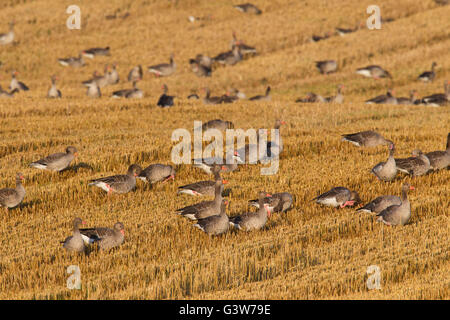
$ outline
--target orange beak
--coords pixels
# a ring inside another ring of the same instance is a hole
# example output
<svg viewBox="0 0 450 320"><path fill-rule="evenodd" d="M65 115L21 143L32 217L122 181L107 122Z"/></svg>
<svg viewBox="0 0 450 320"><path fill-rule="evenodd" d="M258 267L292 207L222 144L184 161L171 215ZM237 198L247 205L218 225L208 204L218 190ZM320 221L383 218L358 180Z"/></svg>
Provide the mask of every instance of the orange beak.
<svg viewBox="0 0 450 320"><path fill-rule="evenodd" d="M410 186L410 190L415 190L415 187L414 186Z"/></svg>
<svg viewBox="0 0 450 320"><path fill-rule="evenodd" d="M266 197L272 197L272 195L268 193L267 192Z"/></svg>
<svg viewBox="0 0 450 320"><path fill-rule="evenodd" d="M78 156L78 152L75 152L74 155L76 158Z"/></svg>
<svg viewBox="0 0 450 320"><path fill-rule="evenodd" d="M223 184L227 184L229 182L227 180L223 180L222 182Z"/></svg>

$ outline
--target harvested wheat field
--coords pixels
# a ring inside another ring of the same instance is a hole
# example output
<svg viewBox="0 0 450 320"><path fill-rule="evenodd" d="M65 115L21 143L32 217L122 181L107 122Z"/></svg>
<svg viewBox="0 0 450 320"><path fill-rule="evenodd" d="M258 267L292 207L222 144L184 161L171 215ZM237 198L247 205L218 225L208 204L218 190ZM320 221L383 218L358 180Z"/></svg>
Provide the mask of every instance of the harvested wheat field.
<svg viewBox="0 0 450 320"><path fill-rule="evenodd" d="M367 100L395 88L395 95L407 97L414 88L420 97L444 92L443 82L450 79L450 5L441 6L430 0L377 1L383 20L381 31L362 28L342 37L335 34L334 27L353 28L368 19L366 8L375 1L337 0L320 1L252 0L263 12L259 15L240 12L232 7L240 1L162 1L88 0L76 1L81 10L81 30L71 30L66 27L67 2L4 0L0 5L0 33L8 33L8 21L14 20L15 43L0 46L0 84L7 90L13 69L18 71L17 78L31 89L0 100L0 188L14 188L16 173L23 172L26 197L17 208L0 208L0 299L450 299L450 247L449 243L450 171L446 168L415 177L399 172L393 182L381 182L371 172L372 167L388 158L387 146L361 148L342 140L340 135L373 129L395 143L395 158L407 158L415 148L427 152L445 149L450 126L450 104L438 107L423 105L364 104ZM236 128L272 128L276 118L287 122L280 130L283 142L277 175L260 175L263 164L240 166L238 171L221 174L228 182L228 217L256 210L247 203L262 190L270 193L289 192L294 196L293 208L285 213L273 213L262 230L246 232L231 228L227 233L212 238L194 226L195 222L176 215L174 210L206 199L176 194L179 186L213 178L192 165L176 165L171 162L172 132L179 127L193 132L195 122L221 118L233 122ZM405 181L416 188L408 193L412 216L405 226L389 226L379 222L373 214L354 211L359 207L332 208L315 203L312 198L338 185L358 192L363 205L381 195L399 195ZM125 225L125 242L108 252L93 248L88 256L65 251L59 243L72 234L72 220L78 216L87 223L82 227L113 226L118 220ZM153 163L172 164L177 170L174 181L151 185L138 180L134 192L108 195L101 189L88 185L90 179L125 173L133 162L145 167ZM190 70L189 61L201 53L213 57L229 49L233 34L259 51L232 66L214 66L211 77L198 77ZM32 168L28 164L52 153L63 152L68 145L77 147L78 156L67 170L58 173ZM82 82L89 79L95 70L102 74L105 64L116 64L120 77L120 83L101 88L102 98L88 98ZM204 105L202 88L208 87L214 97L236 87L248 97L264 94L267 86L271 86L271 101L239 100L229 104ZM145 73L138 86L144 93L143 99L112 99L112 92L133 86L126 78L131 68L141 64ZM77 57L81 50L110 46L111 55L86 58L82 68L64 67L57 62L59 58ZM344 103L295 103L310 91L325 97L335 95L337 84L343 84ZM177 71L168 77L157 77L147 71L148 66L167 62L173 53ZM358 68L377 64L389 71L393 78L369 79L355 73ZM176 98L173 108L161 108L156 105L165 83ZM67 288L69 265L80 267L81 290ZM325 76L317 71L315 60L337 60L338 70ZM57 75L62 99L46 99L51 75ZM367 268L378 265L381 288L369 289ZM437 62L435 81L427 83L417 80L418 75L431 68L432 62ZM314 35L323 35L330 31L332 36L316 43L309 40ZM200 100L186 99L193 92L198 92Z"/></svg>

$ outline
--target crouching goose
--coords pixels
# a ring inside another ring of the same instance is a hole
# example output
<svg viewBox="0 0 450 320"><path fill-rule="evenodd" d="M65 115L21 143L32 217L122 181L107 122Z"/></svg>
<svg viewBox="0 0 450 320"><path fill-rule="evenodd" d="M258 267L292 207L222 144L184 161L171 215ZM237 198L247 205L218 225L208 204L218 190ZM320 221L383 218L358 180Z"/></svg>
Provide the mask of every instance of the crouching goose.
<svg viewBox="0 0 450 320"><path fill-rule="evenodd" d="M17 71L13 71L12 74L12 78L9 86L9 90L13 90L16 89L24 91L28 91L30 89L22 82L17 80L16 76L19 74Z"/></svg>
<svg viewBox="0 0 450 320"><path fill-rule="evenodd" d="M234 128L234 124L230 121L227 121L219 119L215 119L207 122L202 125L202 130L205 131L212 128L224 131L225 130Z"/></svg>
<svg viewBox="0 0 450 320"><path fill-rule="evenodd" d="M431 82L434 80L435 76L435 68L437 65L437 63L435 62L432 63L431 71L426 71L421 74L418 76L418 80L420 80L424 82Z"/></svg>
<svg viewBox="0 0 450 320"><path fill-rule="evenodd" d="M215 181L219 180L221 179L220 175L221 167L222 166L215 164L211 170L214 176L214 180L201 181L186 185L178 187L178 194L186 194L194 196L214 196L215 192ZM226 184L227 182L226 180L222 180L222 184Z"/></svg>
<svg viewBox="0 0 450 320"><path fill-rule="evenodd" d="M395 90L389 89L385 95L380 95L373 98L365 101L366 104L394 104L394 105L398 104L397 98L393 96Z"/></svg>
<svg viewBox="0 0 450 320"><path fill-rule="evenodd" d="M170 107L174 105L174 96L167 95L168 89L167 85L165 84L163 84L162 89L163 89L163 93L159 98L157 104L157 106L164 107Z"/></svg>
<svg viewBox="0 0 450 320"><path fill-rule="evenodd" d="M450 133L448 133L447 139L446 150L444 151L435 151L427 153L426 156L429 159L431 168L433 170L437 170L446 168L450 166Z"/></svg>
<svg viewBox="0 0 450 320"><path fill-rule="evenodd" d="M103 227L89 228L79 229L83 242L87 244L98 243L100 249L104 250L108 250L121 245L124 241L124 226L122 222L118 222L114 224L113 229Z"/></svg>
<svg viewBox="0 0 450 320"><path fill-rule="evenodd" d="M426 155L420 150L417 149L412 152L412 157L395 159L396 165L398 170L405 173L409 174L413 176L420 176L426 174L430 169L430 161Z"/></svg>
<svg viewBox="0 0 450 320"><path fill-rule="evenodd" d="M58 79L54 74L51 78L52 85L48 91L47 96L49 98L61 98L62 96L61 92L56 86L56 80L58 80Z"/></svg>
<svg viewBox="0 0 450 320"><path fill-rule="evenodd" d="M336 187L312 199L314 202L314 200L318 203L323 205L343 208L347 206L352 206L360 202L359 194L355 191L351 191L344 187Z"/></svg>
<svg viewBox="0 0 450 320"><path fill-rule="evenodd" d="M258 15L260 15L262 12L259 8L254 5L250 3L245 3L243 4L232 6L236 9L242 12L246 13L250 13Z"/></svg>
<svg viewBox="0 0 450 320"><path fill-rule="evenodd" d="M209 236L222 234L228 231L229 227L230 227L229 218L226 213L226 206L229 202L225 199L222 199L219 214L207 217L203 219L199 219L195 225L193 226L203 231L209 235Z"/></svg>
<svg viewBox="0 0 450 320"><path fill-rule="evenodd" d="M129 89L125 89L116 91L114 91L111 97L116 98L122 98L120 97L129 98L142 98L144 94L142 90L137 87L137 81L133 81L133 88Z"/></svg>
<svg viewBox="0 0 450 320"><path fill-rule="evenodd" d="M148 67L148 72L153 73L158 77L161 76L169 76L173 74L176 70L176 65L173 59L173 53L170 57L170 63L168 64L166 63L155 65Z"/></svg>
<svg viewBox="0 0 450 320"><path fill-rule="evenodd" d="M85 244L83 240L79 229L80 225L84 224L85 223L82 219L78 217L74 219L73 224L73 235L68 237L63 241L60 242L63 244L63 248L67 250L68 251L74 252L81 253L85 252Z"/></svg>
<svg viewBox="0 0 450 320"><path fill-rule="evenodd" d="M296 99L295 103L311 103L322 102L326 102L325 98L317 94L310 92L308 93L307 93L305 98L300 98Z"/></svg>
<svg viewBox="0 0 450 320"><path fill-rule="evenodd" d="M397 98L397 104L402 105L415 105L418 100L416 97L417 96L417 92L416 90L412 90L408 93L410 93L410 98L402 97Z"/></svg>
<svg viewBox="0 0 450 320"><path fill-rule="evenodd" d="M83 51L82 54L86 57L92 59L96 56L110 56L110 48L109 46L104 48L99 47L91 48Z"/></svg>
<svg viewBox="0 0 450 320"><path fill-rule="evenodd" d="M393 141L385 139L382 135L375 131L367 130L369 131L364 131L350 134L346 134L342 135L342 141L347 141L359 147L374 147L380 145L390 145Z"/></svg>
<svg viewBox="0 0 450 320"><path fill-rule="evenodd" d="M17 206L22 202L24 198L26 193L24 188L22 184L24 177L22 173L17 173L16 178L16 186L14 189L10 188L4 188L0 190L0 207L9 208L13 208Z"/></svg>
<svg viewBox="0 0 450 320"><path fill-rule="evenodd" d="M337 69L337 61L333 60L326 60L322 61L316 61L316 67L319 71L322 74L328 75L327 74L335 72Z"/></svg>
<svg viewBox="0 0 450 320"><path fill-rule="evenodd" d="M240 230L249 231L262 229L265 225L270 215L270 211L268 209L268 204L263 201L267 197L271 197L271 195L264 191L260 191L258 199L259 207L258 211L254 212L249 212L230 218L230 225L234 226Z"/></svg>
<svg viewBox="0 0 450 320"><path fill-rule="evenodd" d="M249 100L254 101L270 101L271 99L270 92L272 87L268 86L265 92L265 95L260 95L254 96L250 98L249 99Z"/></svg>
<svg viewBox="0 0 450 320"><path fill-rule="evenodd" d="M264 200L264 204L268 204L267 209L271 212L269 213L278 212L285 212L292 208L293 200L292 194L291 194L287 192L282 192L284 193L276 193L271 195L273 196L269 197L265 197ZM254 199L256 200L250 200L249 203L250 204L255 207L259 208L259 199Z"/></svg>
<svg viewBox="0 0 450 320"><path fill-rule="evenodd" d="M54 171L61 171L67 168L71 162L78 154L77 149L72 146L68 146L65 153L55 153L31 163L30 166L39 169Z"/></svg>
<svg viewBox="0 0 450 320"><path fill-rule="evenodd" d="M411 210L410 203L407 197L408 190L414 190L414 187L409 185L410 184L406 183L402 187L401 204L395 204L388 207L377 214L377 221L382 222L387 225L405 225L409 220L411 216Z"/></svg>
<svg viewBox="0 0 450 320"><path fill-rule="evenodd" d="M358 212L362 212L373 213L378 214L379 213L390 206L395 205L400 205L401 201L400 197L391 195L383 195L385 196L380 196L376 198L362 207L356 210Z"/></svg>
<svg viewBox="0 0 450 320"><path fill-rule="evenodd" d="M108 193L108 195L113 192L117 193L122 194L126 193L134 189L136 185L136 177L140 174L142 170L140 166L136 164L132 164L134 165L129 166L127 173L124 175L117 175L105 177L97 179L90 180L89 186L93 185L102 189Z"/></svg>
<svg viewBox="0 0 450 320"><path fill-rule="evenodd" d="M396 164L394 157L395 147L393 143L390 143L388 149L389 147L389 156L387 161L385 162L381 162L374 166L371 171L377 178L383 181L392 181L395 177L397 173L397 169Z"/></svg>
<svg viewBox="0 0 450 320"><path fill-rule="evenodd" d="M377 79L384 78L392 78L392 77L389 72L385 70L381 67L377 65L369 65L369 66L357 69L356 73L362 75L366 77Z"/></svg>
<svg viewBox="0 0 450 320"><path fill-rule="evenodd" d="M445 81L444 82L444 93L439 93L428 96L422 98L422 103L423 103L430 106L443 106L450 102L450 86L447 80Z"/></svg>
<svg viewBox="0 0 450 320"><path fill-rule="evenodd" d="M209 105L213 105L222 103L222 97L216 96L211 97L209 88L204 88L205 93L205 97L203 99L203 103Z"/></svg>
<svg viewBox="0 0 450 320"><path fill-rule="evenodd" d="M175 170L172 166L168 165L160 164L153 164L142 170L138 176L138 178L145 182L147 182L151 184L162 181L165 182L171 179L175 179Z"/></svg>
<svg viewBox="0 0 450 320"><path fill-rule="evenodd" d="M79 67L83 67L85 64L85 62L82 55L82 52L81 52L78 57L62 58L58 59L58 61L61 65L65 66L69 66L78 68Z"/></svg>
<svg viewBox="0 0 450 320"><path fill-rule="evenodd" d="M11 44L14 40L15 36L14 31L14 21L11 21L9 24L10 30L9 28L9 32L0 34L0 45L4 45Z"/></svg>

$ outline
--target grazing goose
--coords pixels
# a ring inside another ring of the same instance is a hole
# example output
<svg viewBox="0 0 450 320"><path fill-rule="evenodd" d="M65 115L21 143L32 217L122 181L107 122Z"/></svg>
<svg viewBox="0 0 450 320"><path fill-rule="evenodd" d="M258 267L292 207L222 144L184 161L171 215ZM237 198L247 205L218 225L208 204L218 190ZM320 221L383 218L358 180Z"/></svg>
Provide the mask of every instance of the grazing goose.
<svg viewBox="0 0 450 320"><path fill-rule="evenodd" d="M373 213L378 214L379 213L390 206L395 205L400 205L401 201L400 197L391 195L383 195L385 196L380 196L376 198L362 207L356 210L358 212L362 212Z"/></svg>
<svg viewBox="0 0 450 320"><path fill-rule="evenodd" d="M71 162L78 154L77 149L72 146L68 146L65 153L55 153L48 156L37 161L31 163L30 166L39 169L54 171L58 172L63 170L67 168Z"/></svg>
<svg viewBox="0 0 450 320"><path fill-rule="evenodd" d="M149 182L151 184L161 181L165 182L171 179L175 179L175 170L172 166L168 165L160 164L153 164L141 171L141 172L138 176L138 178L145 182Z"/></svg>
<svg viewBox="0 0 450 320"><path fill-rule="evenodd" d="M435 68L437 65L437 63L435 62L432 63L431 71L426 71L421 74L418 76L418 80L420 80L424 82L431 82L434 80L435 76Z"/></svg>
<svg viewBox="0 0 450 320"><path fill-rule="evenodd" d="M388 147L389 149L389 156L387 161L378 163L378 164L371 169L372 173L379 179L383 181L392 181L395 177L397 173L397 169L396 164L394 157L395 147L393 143L390 143Z"/></svg>
<svg viewBox="0 0 450 320"><path fill-rule="evenodd" d="M318 196L313 199L318 203L323 205L343 208L347 206L352 206L360 202L359 194L355 191L351 191L344 187L336 187Z"/></svg>
<svg viewBox="0 0 450 320"><path fill-rule="evenodd" d="M134 189L136 185L136 177L140 174L142 170L140 166L136 164L132 164L134 165L129 166L127 173L124 175L118 175L110 176L102 178L90 180L89 186L93 185L102 189L108 193L108 195L113 192L121 194L126 193Z"/></svg>
<svg viewBox="0 0 450 320"><path fill-rule="evenodd" d="M62 58L58 59L58 61L61 65L65 66L69 66L78 68L79 67L83 67L85 64L82 54L84 52L80 53L78 57Z"/></svg>
<svg viewBox="0 0 450 320"><path fill-rule="evenodd" d="M79 229L83 242L87 244L98 243L100 249L104 250L108 250L121 245L124 241L124 225L120 222L114 223L113 229L109 228L102 227Z"/></svg>
<svg viewBox="0 0 450 320"><path fill-rule="evenodd" d="M214 200L210 201L203 201L196 204L181 208L175 211L178 214L193 220L203 219L207 217L219 214L220 210L220 206L223 198L222 199L223 186L222 179L218 178L220 179L216 179L214 187L215 189L215 196Z"/></svg>
<svg viewBox="0 0 450 320"><path fill-rule="evenodd" d="M214 175L214 181L209 180L205 181L201 181L186 185L178 187L178 194L186 194L194 196L213 196L215 193L215 181L221 179L220 175L221 167L220 165L214 165L211 171ZM222 180L223 185L227 183L226 180Z"/></svg>
<svg viewBox="0 0 450 320"><path fill-rule="evenodd" d="M213 174L212 169L218 162L224 163L222 165L221 163L221 168L222 172L230 172L235 171L238 167L237 163L229 164L224 164L226 161L223 159L214 158L216 159L203 159L203 163L194 163L194 165L193 166L201 169L205 172L209 174ZM242 159L239 154L236 150L232 158L233 160L238 162L239 163L243 163ZM212 161L205 161L207 160L211 160ZM208 164L208 163L212 163L213 164Z"/></svg>
<svg viewBox="0 0 450 320"><path fill-rule="evenodd" d="M258 211L254 212L249 212L230 218L230 225L234 226L240 230L249 231L262 229L265 225L271 212L267 209L269 205L263 200L267 197L271 197L271 195L264 191L260 191L258 199L259 207Z"/></svg>
<svg viewBox="0 0 450 320"><path fill-rule="evenodd" d="M226 206L229 202L225 199L222 199L220 210L219 214L207 217L203 219L199 219L195 225L193 226L203 231L209 235L209 236L222 234L228 231L229 227L230 227L229 218L226 213Z"/></svg>
<svg viewBox="0 0 450 320"><path fill-rule="evenodd" d="M448 133L447 139L446 150L444 151L435 151L427 153L426 156L429 159L431 168L433 170L437 170L446 168L450 166L450 133Z"/></svg>
<svg viewBox="0 0 450 320"><path fill-rule="evenodd" d="M94 81L92 82L87 84L88 88L86 94L88 97L93 98L100 98L102 94L101 93L100 87L98 85L96 81Z"/></svg>
<svg viewBox="0 0 450 320"><path fill-rule="evenodd" d="M17 71L13 71L12 74L12 78L9 86L9 90L13 90L16 89L24 91L28 91L30 89L22 82L18 81L16 77L19 73Z"/></svg>
<svg viewBox="0 0 450 320"><path fill-rule="evenodd" d="M444 83L444 93L439 93L428 96L422 98L422 103L423 103L430 106L443 106L448 105L446 104L450 102L450 86L447 80Z"/></svg>
<svg viewBox="0 0 450 320"><path fill-rule="evenodd" d="M234 65L240 61L242 60L242 54L241 54L239 46L235 45L231 51L228 51L220 54L213 58L213 61L217 62L224 65Z"/></svg>
<svg viewBox="0 0 450 320"><path fill-rule="evenodd" d="M10 91L10 92L3 90L3 89L0 84L0 98L11 98L13 97L15 93L19 92L19 89L16 88L16 89Z"/></svg>
<svg viewBox="0 0 450 320"><path fill-rule="evenodd" d="M91 48L82 52L82 55L88 58L92 59L96 56L110 56L110 46L103 48L98 47L94 48Z"/></svg>
<svg viewBox="0 0 450 320"><path fill-rule="evenodd" d="M324 98L325 102L331 103L335 103L339 104L343 103L344 99L344 95L342 94L342 90L344 87L344 85L340 84L337 87L337 95L335 96L326 97Z"/></svg>
<svg viewBox="0 0 450 320"><path fill-rule="evenodd" d="M54 74L51 78L52 85L48 91L47 96L49 98L61 98L62 96L61 92L56 86L56 80L58 80L58 79Z"/></svg>
<svg viewBox="0 0 450 320"><path fill-rule="evenodd" d="M409 174L413 176L420 176L426 174L430 169L430 161L426 155L421 152L423 151L415 149L412 153L412 157L395 159L396 165L398 170L405 173Z"/></svg>
<svg viewBox="0 0 450 320"><path fill-rule="evenodd" d="M85 244L81 236L80 230L79 229L80 225L85 223L82 219L78 217L74 219L73 224L73 235L68 237L63 241L60 243L63 243L63 248L69 251L81 253L85 253Z"/></svg>
<svg viewBox="0 0 450 320"><path fill-rule="evenodd" d="M212 128L224 131L228 129L232 129L234 128L234 124L230 121L226 121L219 119L215 119L207 122L202 125L202 130L205 131Z"/></svg>
<svg viewBox="0 0 450 320"><path fill-rule="evenodd" d="M253 47L247 45L240 40L237 39L236 34L234 31L232 35L233 37L233 38L231 42L231 48L232 50L234 46L238 46L240 50L240 52L244 55L248 55L252 54L253 55L257 54L257 50Z"/></svg>
<svg viewBox="0 0 450 320"><path fill-rule="evenodd" d="M24 188L22 184L24 177L22 173L17 173L16 178L16 185L15 189L9 188L4 188L0 190L0 207L9 208L13 208L17 206L22 202L24 198L26 193Z"/></svg>
<svg viewBox="0 0 450 320"><path fill-rule="evenodd" d="M170 63L168 64L166 63L155 65L148 67L148 72L153 73L158 77L161 76L169 76L173 74L176 70L176 65L173 59L173 54L171 54L170 59Z"/></svg>
<svg viewBox="0 0 450 320"><path fill-rule="evenodd" d="M260 15L262 12L259 8L254 5L250 3L245 3L243 4L237 5L233 6L233 7L242 12L247 13L251 13L253 14Z"/></svg>
<svg viewBox="0 0 450 320"><path fill-rule="evenodd" d="M394 142L390 140L385 139L382 135L377 132L368 130L370 131L365 131L349 134L342 135L342 141L347 141L359 147L374 147L380 145L388 145Z"/></svg>
<svg viewBox="0 0 450 320"><path fill-rule="evenodd" d="M139 65L134 67L133 67L129 73L127 79L131 82L139 81L143 79L143 70L141 65Z"/></svg>
<svg viewBox="0 0 450 320"><path fill-rule="evenodd" d="M250 98L249 99L249 100L254 101L270 101L271 99L270 93L271 89L271 88L269 85L266 89L265 95L260 95L254 96Z"/></svg>
<svg viewBox="0 0 450 320"><path fill-rule="evenodd" d="M417 91L415 90L411 90L410 93L410 98L402 97L397 98L397 104L402 105L415 105L417 100L419 100L415 97L417 96Z"/></svg>
<svg viewBox="0 0 450 320"><path fill-rule="evenodd" d="M11 44L14 40L15 36L14 31L14 21L11 21L9 24L10 30L9 28L9 32L0 34L0 45L4 45Z"/></svg>
<svg viewBox="0 0 450 320"><path fill-rule="evenodd" d="M271 213L276 212L285 212L292 208L293 200L292 194L291 194L287 192L282 192L284 193L276 193L271 195L273 196L269 197L265 197L264 200L264 204L268 204L267 208ZM259 208L259 201L260 200L256 199L255 200L251 200L250 199L249 204L258 208Z"/></svg>
<svg viewBox="0 0 450 320"><path fill-rule="evenodd" d="M337 68L337 61L333 60L326 60L322 61L316 61L316 68L318 69L321 74L325 74L326 75L330 73L336 72Z"/></svg>
<svg viewBox="0 0 450 320"><path fill-rule="evenodd" d="M170 107L174 105L174 96L167 95L168 89L167 85L165 84L163 84L162 89L163 89L163 93L159 98L157 105L161 107Z"/></svg>
<svg viewBox="0 0 450 320"><path fill-rule="evenodd" d="M365 101L366 104L394 104L394 105L398 104L397 98L393 96L395 90L389 89L386 94L387 95L380 95L373 98Z"/></svg>
<svg viewBox="0 0 450 320"><path fill-rule="evenodd" d="M404 183L402 189L401 204L395 204L388 207L377 214L377 221L385 223L387 225L405 225L409 220L411 216L411 210L410 203L407 197L408 190L414 190L414 187L409 185L408 183Z"/></svg>
<svg viewBox="0 0 450 320"><path fill-rule="evenodd" d="M362 68L358 68L356 72L358 74L362 75L366 77L378 79L383 78L392 78L389 72L385 70L381 67L377 65L369 65L369 66Z"/></svg>
<svg viewBox="0 0 450 320"><path fill-rule="evenodd" d="M108 68L108 72L106 74L107 82L109 85L113 85L118 83L120 80L119 74L116 68L116 64L114 62L112 65L112 70L109 70Z"/></svg>
<svg viewBox="0 0 450 320"><path fill-rule="evenodd" d="M211 97L209 88L204 88L205 92L205 96L203 99L203 103L207 105L211 105L220 104L222 103L222 97L216 96Z"/></svg>

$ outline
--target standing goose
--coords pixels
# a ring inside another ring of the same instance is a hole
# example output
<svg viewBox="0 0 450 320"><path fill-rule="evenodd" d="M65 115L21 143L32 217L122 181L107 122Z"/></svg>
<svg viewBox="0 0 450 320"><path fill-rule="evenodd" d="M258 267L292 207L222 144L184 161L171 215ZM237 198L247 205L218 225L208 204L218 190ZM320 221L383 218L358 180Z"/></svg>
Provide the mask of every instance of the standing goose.
<svg viewBox="0 0 450 320"><path fill-rule="evenodd" d="M88 88L86 94L88 97L93 98L100 98L102 94L101 93L100 87L98 85L96 81L87 84Z"/></svg>
<svg viewBox="0 0 450 320"><path fill-rule="evenodd" d="M107 192L109 194L113 193L113 192L117 193L122 194L126 193L134 189L136 185L136 178L142 170L140 166L136 164L132 164L134 165L129 166L127 173L124 175L118 175L110 176L102 178L90 180L89 184L100 188Z"/></svg>
<svg viewBox="0 0 450 320"><path fill-rule="evenodd" d="M443 106L450 102L450 86L447 80L445 81L444 82L444 93L439 93L428 96L422 98L422 103L423 103L430 106Z"/></svg>
<svg viewBox="0 0 450 320"><path fill-rule="evenodd" d="M242 55L240 51L240 49L236 44L231 51L226 51L228 52L221 53L212 59L214 61L224 65L234 65L240 61L242 60Z"/></svg>
<svg viewBox="0 0 450 320"><path fill-rule="evenodd" d="M269 85L266 89L265 95L260 95L254 96L250 98L249 99L249 100L254 101L270 101L271 99L270 93L271 89L271 88Z"/></svg>
<svg viewBox="0 0 450 320"><path fill-rule="evenodd" d="M220 210L219 214L207 217L203 219L199 219L194 226L195 227L203 231L209 235L219 235L224 233L228 231L229 227L230 227L229 218L226 213L226 206L229 202L225 199L222 199Z"/></svg>
<svg viewBox="0 0 450 320"><path fill-rule="evenodd" d="M431 82L434 80L435 76L435 68L437 65L437 63L435 62L432 63L431 71L426 71L421 74L418 76L418 80L420 80L424 82Z"/></svg>
<svg viewBox="0 0 450 320"><path fill-rule="evenodd" d="M366 77L377 79L384 78L392 78L392 77L389 72L385 70L381 67L377 65L369 65L369 66L357 69L356 73L362 75Z"/></svg>
<svg viewBox="0 0 450 320"><path fill-rule="evenodd" d="M237 5L233 6L233 7L242 12L247 13L251 13L253 14L260 15L262 12L259 8L254 5L250 3L245 3L243 4Z"/></svg>
<svg viewBox="0 0 450 320"><path fill-rule="evenodd" d="M396 165L398 170L405 173L409 174L413 176L420 176L426 174L430 169L430 161L427 156L417 149L412 152L412 157L395 159Z"/></svg>
<svg viewBox="0 0 450 320"><path fill-rule="evenodd" d="M148 72L153 73L158 77L161 76L169 76L173 74L176 70L176 65L173 59L173 54L171 54L170 59L170 63L168 64L166 63L155 65L148 67Z"/></svg>
<svg viewBox="0 0 450 320"><path fill-rule="evenodd" d="M271 195L273 196L269 197L265 197L264 200L264 204L268 204L267 208L271 213L276 212L285 212L292 208L293 200L292 194L291 194L287 192L282 192L284 193L276 193ZM249 204L258 208L259 208L259 201L260 200L256 199L255 200L251 200L250 199Z"/></svg>
<svg viewBox="0 0 450 320"><path fill-rule="evenodd" d="M109 68L107 74L106 72L107 84L112 85L117 84L120 80L120 78L118 72L116 68L116 64L114 62L112 65L112 70L109 70Z"/></svg>
<svg viewBox="0 0 450 320"><path fill-rule="evenodd" d="M4 188L0 190L0 207L9 208L13 208L17 206L22 202L24 198L26 193L24 188L22 184L24 177L22 173L17 173L16 178L16 185L15 189L9 188Z"/></svg>
<svg viewBox="0 0 450 320"><path fill-rule="evenodd" d="M394 157L395 147L393 143L390 143L388 149L389 147L389 156L387 161L378 163L378 164L371 169L372 173L379 179L383 181L392 181L395 177L397 173L396 161L395 161Z"/></svg>
<svg viewBox="0 0 450 320"><path fill-rule="evenodd" d="M120 221L114 224L113 229L109 228L101 227L80 229L81 239L82 237L83 242L87 244L98 243L101 250L108 250L112 248L120 246L124 241L124 226Z"/></svg>
<svg viewBox="0 0 450 320"><path fill-rule="evenodd" d="M54 171L58 172L63 170L67 168L71 162L78 154L77 149L72 146L68 146L65 153L58 153L52 154L48 156L37 161L31 163L30 166L39 169Z"/></svg>
<svg viewBox="0 0 450 320"><path fill-rule="evenodd" d="M139 81L143 79L143 70L141 65L139 65L134 67L133 67L129 73L127 79L131 82Z"/></svg>
<svg viewBox="0 0 450 320"><path fill-rule="evenodd" d="M387 95L380 95L373 98L365 101L366 104L392 104L396 105L398 103L397 98L393 96L395 90L389 89L386 94Z"/></svg>
<svg viewBox="0 0 450 320"><path fill-rule="evenodd" d="M270 215L270 211L268 209L268 204L263 201L267 197L271 197L271 195L264 191L260 191L258 199L259 207L258 211L254 212L249 212L230 218L230 224L240 230L250 231L254 230L258 230L262 229L265 225Z"/></svg>
<svg viewBox="0 0 450 320"><path fill-rule="evenodd" d="M435 151L427 153L426 156L429 159L431 168L433 170L437 170L446 168L450 166L450 133L448 133L447 139L446 150L444 151Z"/></svg>
<svg viewBox="0 0 450 320"><path fill-rule="evenodd" d="M51 78L52 85L48 91L47 96L49 98L61 98L62 96L61 92L56 86L56 80L58 80L58 79L54 74Z"/></svg>
<svg viewBox="0 0 450 320"><path fill-rule="evenodd" d="M397 98L397 104L402 105L415 105L418 99L416 99L417 93L417 91L415 90L411 90L410 93L410 98L402 97Z"/></svg>
<svg viewBox="0 0 450 320"><path fill-rule="evenodd" d="M325 74L326 75L330 73L336 72L337 68L337 61L333 60L326 60L322 61L316 61L316 68L318 69L321 74Z"/></svg>
<svg viewBox="0 0 450 320"><path fill-rule="evenodd" d="M365 131L349 134L342 135L342 141L347 141L359 147L374 147L380 145L387 145L394 143L390 140L385 139L382 135L377 132L368 130L370 131Z"/></svg>
<svg viewBox="0 0 450 320"><path fill-rule="evenodd" d="M171 179L175 179L175 170L172 166L168 165L160 164L153 164L141 171L141 172L138 176L138 178L145 182L149 182L151 184L161 181L165 182Z"/></svg>
<svg viewBox="0 0 450 320"><path fill-rule="evenodd" d="M0 45L4 45L11 44L14 40L15 36L14 31L14 21L9 22L9 26L10 28L8 33L4 33L0 34Z"/></svg>
<svg viewBox="0 0 450 320"><path fill-rule="evenodd" d="M404 183L402 189L401 204L395 204L388 207L377 214L377 221L382 222L387 225L405 225L409 220L411 216L411 210L410 203L407 197L408 190L414 190L414 187L409 185L408 183Z"/></svg>
<svg viewBox="0 0 450 320"><path fill-rule="evenodd" d="M227 121L219 119L215 119L207 122L202 125L202 130L205 131L212 128L224 131L225 130L234 128L234 124L230 121Z"/></svg>
<svg viewBox="0 0 450 320"><path fill-rule="evenodd" d="M60 243L63 243L63 248L69 251L81 253L85 252L85 244L83 240L79 229L80 225L85 223L82 219L78 217L74 219L73 224L73 235L68 237L63 241Z"/></svg>
<svg viewBox="0 0 450 320"><path fill-rule="evenodd" d="M58 59L58 61L61 65L65 66L69 66L78 68L79 67L83 67L85 64L85 62L82 55L83 52L81 52L78 57L62 58Z"/></svg>
<svg viewBox="0 0 450 320"><path fill-rule="evenodd" d="M17 80L16 76L19 74L18 72L14 70L12 73L12 78L9 86L9 90L13 90L16 89L24 91L28 91L30 89L22 82Z"/></svg>
<svg viewBox="0 0 450 320"><path fill-rule="evenodd" d="M344 85L340 84L337 87L337 94L336 96L332 96L324 98L325 100L325 102L331 103L335 103L339 104L343 103L344 99L344 95L342 94L342 90L344 87Z"/></svg>
<svg viewBox="0 0 450 320"><path fill-rule="evenodd" d="M96 56L110 56L110 48L109 46L104 48L99 47L91 48L83 51L82 54L84 56L88 58L92 59Z"/></svg>
<svg viewBox="0 0 450 320"><path fill-rule="evenodd" d="M209 105L213 105L222 103L222 97L216 96L211 97L209 88L204 88L205 92L205 96L203 99L203 103Z"/></svg>
<svg viewBox="0 0 450 320"><path fill-rule="evenodd" d="M157 105L161 107L170 107L174 105L174 100L173 102L174 96L167 95L168 89L167 85L165 84L163 84L162 89L163 89L163 93L159 98Z"/></svg>
<svg viewBox="0 0 450 320"><path fill-rule="evenodd" d="M378 214L379 213L390 206L395 205L400 205L401 201L400 197L391 195L383 195L385 196L380 196L376 198L362 207L356 210L358 212L362 212L373 213Z"/></svg>
<svg viewBox="0 0 450 320"><path fill-rule="evenodd" d="M213 196L215 193L215 181L221 179L220 175L221 167L220 165L214 165L211 171L214 176L214 180L201 181L186 185L178 187L178 194L186 194L194 196ZM222 180L222 184L229 183L225 180Z"/></svg>
<svg viewBox="0 0 450 320"><path fill-rule="evenodd" d="M359 194L355 191L351 191L344 187L336 187L320 195L313 199L318 203L323 205L343 208L347 206L352 206L360 202Z"/></svg>

